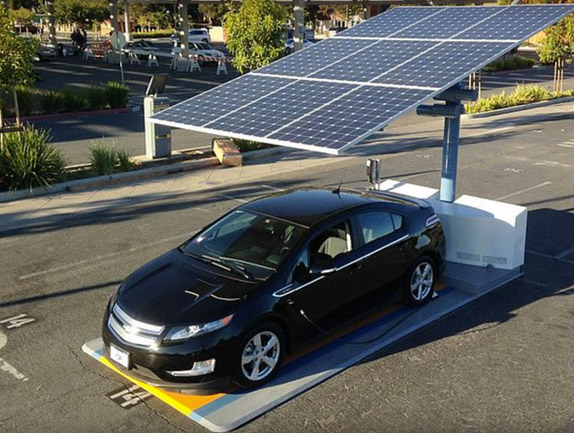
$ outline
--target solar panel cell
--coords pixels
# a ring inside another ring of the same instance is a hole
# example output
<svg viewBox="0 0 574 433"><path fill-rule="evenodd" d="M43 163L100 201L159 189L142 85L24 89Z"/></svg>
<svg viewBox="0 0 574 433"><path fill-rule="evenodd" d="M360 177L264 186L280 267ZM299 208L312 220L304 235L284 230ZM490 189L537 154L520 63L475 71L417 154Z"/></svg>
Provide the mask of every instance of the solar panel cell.
<svg viewBox="0 0 574 433"><path fill-rule="evenodd" d="M372 82L379 83L430 86L440 83L446 83L463 78L483 64L503 53L510 46L506 43L495 43L485 44L472 42L442 42L423 55L413 59L394 70L388 70ZM469 65L475 65L471 71Z"/></svg>
<svg viewBox="0 0 574 433"><path fill-rule="evenodd" d="M324 147L333 150L339 151L354 143L374 129L379 129L381 124L385 124L408 109L414 104L424 101L430 93L429 91L372 87L359 87L319 110L306 114L296 121L285 126L268 137L272 139L314 146Z"/></svg>
<svg viewBox="0 0 574 433"><path fill-rule="evenodd" d="M261 77L246 75L238 79L234 80L223 86L219 86L209 91L175 105L166 110L160 111L153 116L154 119L168 121L185 125L195 125L200 126L221 116L226 113L238 109L251 102L267 95L293 82L292 80L269 77Z"/></svg>
<svg viewBox="0 0 574 433"><path fill-rule="evenodd" d="M357 87L352 85L321 82L305 82L297 81L290 86L262 99L255 103L242 108L203 126L220 130L227 130L242 134L264 136L278 130L286 124L308 113L321 107L341 95Z"/></svg>
<svg viewBox="0 0 574 433"><path fill-rule="evenodd" d="M382 71L389 70L398 66L411 58L436 45L436 42L388 41L378 41L376 44L358 53L353 53L345 59L325 68L321 71L310 74L309 77L331 79L355 81L368 81L380 75Z"/></svg>

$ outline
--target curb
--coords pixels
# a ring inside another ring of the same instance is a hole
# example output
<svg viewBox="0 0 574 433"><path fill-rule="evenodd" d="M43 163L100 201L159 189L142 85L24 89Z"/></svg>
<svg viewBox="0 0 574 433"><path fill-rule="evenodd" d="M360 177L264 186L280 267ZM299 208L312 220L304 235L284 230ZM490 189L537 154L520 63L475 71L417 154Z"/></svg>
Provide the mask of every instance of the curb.
<svg viewBox="0 0 574 433"><path fill-rule="evenodd" d="M24 199L65 192L70 192L79 191L91 188L113 185L118 183L142 180L162 176L180 173L207 168L221 166L215 157L208 157L200 160L183 161L132 171L69 181L55 184L50 186L39 187L32 190L23 190L0 192L0 203L4 203ZM243 154L244 161L249 161L261 159L274 155L293 151L294 149L278 147L247 152Z"/></svg>
<svg viewBox="0 0 574 433"><path fill-rule="evenodd" d="M544 101L504 108L485 112L468 114L463 114L460 118L465 119L485 118L505 114L529 110L530 109L538 108L560 104L574 101L574 97L563 97L565 98L560 98Z"/></svg>
<svg viewBox="0 0 574 433"><path fill-rule="evenodd" d="M22 122L30 122L46 120L54 120L72 118L91 116L121 114L131 113L134 112L133 107L124 107L126 108L112 109L98 110L64 113L60 113L41 115L35 116L21 117L20 120ZM15 121L15 118L10 118L9 121Z"/></svg>

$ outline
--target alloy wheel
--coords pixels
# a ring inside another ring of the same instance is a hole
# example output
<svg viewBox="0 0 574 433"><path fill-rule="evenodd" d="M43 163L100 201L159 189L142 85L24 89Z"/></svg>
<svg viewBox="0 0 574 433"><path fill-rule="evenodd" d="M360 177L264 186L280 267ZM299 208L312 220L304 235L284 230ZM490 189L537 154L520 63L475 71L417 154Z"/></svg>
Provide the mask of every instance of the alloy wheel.
<svg viewBox="0 0 574 433"><path fill-rule="evenodd" d="M272 373L279 361L280 353L280 340L272 331L262 331L253 336L246 345L243 351L241 359L241 366L243 375L248 379L255 382L262 380Z"/></svg>
<svg viewBox="0 0 574 433"><path fill-rule="evenodd" d="M412 296L416 301L422 301L427 297L432 289L434 282L434 274L432 265L427 262L420 262L411 275L410 288Z"/></svg>

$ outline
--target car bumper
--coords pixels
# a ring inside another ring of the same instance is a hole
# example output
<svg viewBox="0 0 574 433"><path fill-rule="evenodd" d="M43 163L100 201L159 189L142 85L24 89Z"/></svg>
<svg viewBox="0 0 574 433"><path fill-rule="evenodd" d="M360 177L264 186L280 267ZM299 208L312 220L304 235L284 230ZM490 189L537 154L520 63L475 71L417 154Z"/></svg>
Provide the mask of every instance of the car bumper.
<svg viewBox="0 0 574 433"><path fill-rule="evenodd" d="M104 355L119 371L144 383L170 391L200 395L209 394L225 391L231 382L231 369L233 357L236 352L235 347L235 339L232 334L216 333L210 334L190 340L180 344L160 346L155 349L136 347L125 342L121 338L108 328L109 310L105 315L102 332L104 344ZM216 359L214 372L201 375L179 377L170 375L169 371L189 370L195 362ZM119 364L110 358L110 344L129 354L130 360L130 368Z"/></svg>

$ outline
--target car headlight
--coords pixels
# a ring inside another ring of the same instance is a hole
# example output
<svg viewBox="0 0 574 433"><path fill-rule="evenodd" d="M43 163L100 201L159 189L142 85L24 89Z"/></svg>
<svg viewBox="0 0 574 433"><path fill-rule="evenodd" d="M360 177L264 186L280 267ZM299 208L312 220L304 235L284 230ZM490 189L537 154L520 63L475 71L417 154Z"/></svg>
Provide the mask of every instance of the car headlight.
<svg viewBox="0 0 574 433"><path fill-rule="evenodd" d="M171 328L165 338L166 341L175 341L187 339L209 333L220 329L228 325L233 317L233 314L219 320L203 324L183 327L177 327Z"/></svg>

